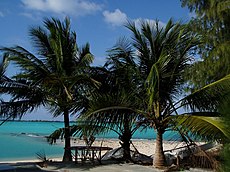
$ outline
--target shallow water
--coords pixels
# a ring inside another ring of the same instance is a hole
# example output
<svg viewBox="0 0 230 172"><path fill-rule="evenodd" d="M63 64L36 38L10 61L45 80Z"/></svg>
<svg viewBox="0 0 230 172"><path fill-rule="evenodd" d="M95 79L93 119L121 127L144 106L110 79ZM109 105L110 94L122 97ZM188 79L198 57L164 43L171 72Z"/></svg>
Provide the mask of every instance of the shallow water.
<svg viewBox="0 0 230 172"><path fill-rule="evenodd" d="M59 128L63 127L63 122L39 122L17 121L11 121L3 124L0 128L0 161L21 160L32 159L36 159L36 153L40 152L44 152L49 159L54 157L61 158L63 154L63 145L51 145L46 142L45 136L47 136L55 130ZM142 132L138 131L134 134L133 139L155 139L155 135L154 131L150 129ZM165 132L164 139L168 140L176 138L175 134L171 132ZM113 138L118 138L117 133L111 132L103 136L98 136L96 137Z"/></svg>
<svg viewBox="0 0 230 172"><path fill-rule="evenodd" d="M15 122L7 122L0 126L0 161L20 160L29 159L36 159L36 153L40 152L44 152L47 156L48 158L51 157L60 157L63 153L63 146L59 145L51 145L46 142L45 136L49 135L49 134L57 128L61 127L64 125L62 123L44 122L19 122L13 121Z"/></svg>

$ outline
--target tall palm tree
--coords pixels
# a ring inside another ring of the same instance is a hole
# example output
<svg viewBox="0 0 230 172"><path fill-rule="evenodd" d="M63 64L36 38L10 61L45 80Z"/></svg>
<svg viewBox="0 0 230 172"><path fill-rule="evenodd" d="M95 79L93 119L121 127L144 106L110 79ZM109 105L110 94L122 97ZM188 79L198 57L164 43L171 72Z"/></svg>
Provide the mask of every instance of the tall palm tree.
<svg viewBox="0 0 230 172"><path fill-rule="evenodd" d="M63 115L65 128L65 149L63 159L63 161L72 161L70 145L69 115L81 110L84 101L83 96L85 93L86 87L94 83L87 74L90 64L93 60L92 54L90 53L89 44L87 44L81 48L78 47L76 41L76 33L70 30L70 21L67 17L63 23L57 19L44 19L44 28L38 27L31 28L29 33L34 47L36 51L35 55L20 46L17 46L9 48L4 47L0 50L7 55L9 59L20 68L20 72L13 77L15 83L5 83L1 85L4 91L12 96L10 101L4 103L5 114L10 114L9 110L17 108L12 104L16 104L21 107L19 114L23 115L25 112L41 105L46 106L52 112L54 116Z"/></svg>
<svg viewBox="0 0 230 172"><path fill-rule="evenodd" d="M122 44L122 47L114 46L114 48L109 51L108 59L106 63L103 67L99 67L91 68L92 77L100 83L99 89L92 90L88 97L88 100L80 118L78 118L77 124L71 127L71 133L73 134L85 132L85 134L89 135L93 135L105 133L112 131L118 134L118 139L119 137L121 147L123 151L122 159L126 161L131 161L130 149L131 139L135 132L139 127L136 123L138 120L138 114L130 108L130 109L125 108L128 107L134 107L138 105L137 101L134 101L136 92L137 80L135 76L135 68L125 65L119 61L118 57L124 58L131 63L132 62L132 52L130 48L130 43L123 39L119 40L117 44ZM52 142L59 138L64 134L62 129L58 129L50 135L50 141ZM125 107L123 110L122 107Z"/></svg>
<svg viewBox="0 0 230 172"><path fill-rule="evenodd" d="M158 22L154 25L143 21L139 31L134 23L130 22L127 24L127 28L131 30L133 34L133 45L138 53L136 57L137 66L143 79L143 83L142 87L144 91L143 96L145 101L141 110L143 115L151 124L157 133L155 154L153 164L157 167L163 166L165 162L162 144L162 137L165 131L169 128L176 130L185 130L197 134L202 134L208 138L214 138L215 136L214 127L218 131L223 131L222 125L215 119L206 116L220 116L215 111L218 104L229 89L220 89L219 83L207 86L188 95L181 100L183 87L187 85L186 84L183 76L186 68L188 68L191 63L191 57L188 52L200 42L195 34L193 36L186 26L179 23L174 23L170 19L166 26L162 29L159 25ZM179 116L178 111L182 107L187 107L187 113ZM210 92L210 88L215 89L215 93ZM204 132L205 133L200 132L202 127ZM221 81L222 85L228 78L224 81ZM197 127L193 127L195 123ZM209 126L207 128L203 126ZM227 135L224 131L223 133Z"/></svg>
<svg viewBox="0 0 230 172"><path fill-rule="evenodd" d="M165 27L160 27L158 23L152 24L145 21L141 22L140 29L132 22L128 22L126 27L133 33L131 44L132 50L132 58L127 58L128 51L124 51L121 56L121 50L128 50L127 45L122 42L113 49L113 56L112 67L123 66L123 68L133 68L132 73L129 73L134 79L139 81L134 82L135 94L129 94L135 98L129 98L135 102L135 106L128 104L122 105L117 102L111 106L107 105L103 102L97 102L99 108L94 108L95 110L88 113L92 115L112 110L125 110L133 111L135 115L138 114L142 120L150 126L154 128L157 134L156 139L156 146L153 164L156 167L161 167L165 165L165 159L163 149L163 135L167 129L175 130L182 134L184 139L189 137L187 133L189 132L194 136L199 136L202 138L213 140L218 140L229 135L219 119L219 114L216 110L223 100L230 98L226 95L229 91L229 82L230 76L193 92L190 94L183 94L183 88L187 86L183 76L186 68L190 66L192 57L188 53L199 43L199 39L188 30L186 26L179 23L174 23L170 19ZM179 114L178 110L184 107L187 113ZM121 73L116 77L125 78L126 73ZM104 103L103 107L100 105Z"/></svg>

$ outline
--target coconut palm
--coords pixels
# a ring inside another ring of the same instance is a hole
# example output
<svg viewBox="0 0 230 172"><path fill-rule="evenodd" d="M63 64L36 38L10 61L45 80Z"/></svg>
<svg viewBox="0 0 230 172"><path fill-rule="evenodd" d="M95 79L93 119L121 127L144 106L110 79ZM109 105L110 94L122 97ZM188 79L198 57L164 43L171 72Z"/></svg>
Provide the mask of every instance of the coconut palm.
<svg viewBox="0 0 230 172"><path fill-rule="evenodd" d="M182 92L183 87L187 85L183 77L184 75L185 69L189 67L191 60L191 56L189 56L189 51L199 43L196 35L192 35L189 31L186 26L178 23L173 23L171 19L164 28L161 28L157 21L156 25L146 22L141 22L140 32L136 27L135 23L129 22L126 27L131 30L133 34L133 45L136 49L137 53L136 60L138 62L137 66L143 79L143 83L142 87L145 93L143 97L145 101L142 112L145 117L151 124L157 133L155 154L153 164L157 167L163 166L165 162L162 144L162 137L165 131L169 128L182 131L186 133L189 131L195 134L203 135L207 138L219 139L215 133L221 131L226 135L227 135L219 121L209 117L212 116L220 116L215 111L220 101L229 90L219 86L220 82L224 86L224 82L229 87L227 80L229 78L205 87L192 93L180 100L180 97L183 97ZM182 107L186 107L187 113L179 116L178 111ZM214 93L209 91L215 89Z"/></svg>
<svg viewBox="0 0 230 172"><path fill-rule="evenodd" d="M165 159L163 149L163 135L167 129L175 130L182 134L184 139L189 138L189 135L198 136L202 138L213 140L218 140L230 135L226 131L222 123L217 116L221 115L215 111L224 99L229 99L226 95L229 91L229 76L207 86L201 89L195 91L190 94L182 94L186 83L183 76L186 68L190 66L192 57L189 54L190 50L197 45L199 41L196 35L192 35L185 25L178 23L173 23L171 19L165 27L161 27L158 22L152 24L148 22L142 21L139 29L133 22L128 22L126 27L132 32L131 51L122 51L128 53L121 53L122 50L127 50L127 44L122 43L123 41L113 49L113 56L112 67L123 66L123 68L132 68L132 73L129 74L135 82L131 88L135 88L130 96L135 96L131 99L136 105L115 103L111 106L103 101L98 100L97 105L88 112L89 117L90 116L112 110L128 110L136 115L138 114L140 119L151 127L154 128L157 134L156 139L156 146L153 164L156 167L161 167L165 165ZM187 113L179 114L178 110L184 107ZM125 78L126 73L121 73L116 77ZM127 58L126 54L132 54L132 58Z"/></svg>
<svg viewBox="0 0 230 172"><path fill-rule="evenodd" d="M119 72L117 71L109 71L114 75L113 82L111 79L107 84L106 82L107 86L105 86L105 83L100 86L109 88L109 90L101 92L103 90L94 93L89 101L89 105L86 111L80 119L86 121L91 125L98 129L96 130L104 133L113 130L118 134L121 146L123 149L123 158L126 162L131 160L130 151L130 144L132 136L139 126L135 125L138 116L132 110L127 108L123 109L120 107L127 107L134 106L135 104L132 88L130 85L131 80L127 76L129 75L123 75L123 79L119 80L116 72ZM119 71L120 72L119 76L127 70L127 67L124 71L124 69ZM115 106L120 108L118 109L114 108Z"/></svg>
<svg viewBox="0 0 230 172"><path fill-rule="evenodd" d="M12 109L11 113L16 115L20 114L22 115L29 110L32 111L33 109L42 105L48 108L52 112L54 116L63 115L65 128L65 149L63 159L63 161L72 161L70 145L69 115L81 110L84 103L83 95L86 94L85 89L94 82L89 78L87 74L89 66L93 59L93 57L89 49L89 44L87 44L81 48L78 47L76 41L76 33L70 30L70 22L67 17L63 23L55 18L44 20L44 28L40 27L31 28L29 33L32 41L32 44L36 50L35 55L20 46L17 46L9 48L4 47L0 50L7 55L9 59L20 68L20 72L13 77L13 82L1 84L2 92L8 93L12 96L10 101L0 105L2 109L4 109L5 114L11 114L8 112ZM19 111L16 113L15 108Z"/></svg>
<svg viewBox="0 0 230 172"><path fill-rule="evenodd" d="M1 75L0 90L2 97L0 107L0 112L2 119L4 116L5 120L0 124L2 124L9 119L18 117L21 118L23 114L27 111L30 112L37 107L43 103L44 103L42 99L40 98L44 95L43 94L38 88L32 88L28 83L26 80L20 79L17 80L7 77L5 73L6 73L7 67L9 62L8 55L7 53L3 55L3 60L1 64ZM7 93L8 94L12 95L12 99L9 101L4 101L3 96L4 98L4 93L6 98Z"/></svg>
<svg viewBox="0 0 230 172"><path fill-rule="evenodd" d="M96 80L100 82L99 88L91 92L88 97L88 103L85 107L80 118L78 118L76 125L71 126L71 132L73 135L77 135L81 137L82 135L91 136L89 135L105 134L111 131L115 132L118 136L123 152L122 159L126 161L131 161L130 150L130 145L132 136L139 127L136 123L138 117L133 110L127 108L123 109L120 107L128 107L135 106L134 100L135 96L131 95L136 92L134 92L132 86L136 86L136 84L131 84L132 81L129 73L132 74L131 70L127 68L123 68L117 64L116 67L112 65L106 64L105 67L99 68L99 67L92 69L91 73ZM50 134L49 141L53 142L64 135L63 129L59 129ZM114 106L119 107L121 109L114 109ZM122 74L123 77L119 78Z"/></svg>
<svg viewBox="0 0 230 172"><path fill-rule="evenodd" d="M126 161L131 161L130 150L130 145L132 136L139 127L140 126L135 124L138 120L138 114L131 109L131 107L136 107L138 104L133 94L137 94L138 84L139 80L137 80L138 77L136 68L132 67L131 64L135 65L133 58L133 53L129 42L125 38L121 38L115 47L108 51L108 58L106 63L103 67L99 67L91 68L92 77L100 83L100 85L98 89L91 91L88 97L88 105L84 109L81 116L78 120L76 125L72 126L72 130L71 130L73 134L84 132L88 135L92 135L106 133L110 131L113 131L118 134L118 137L120 141L121 147L124 150L122 158ZM51 142L63 135L63 129L59 129L50 135ZM126 65L119 61L119 57L124 59L129 62L129 66ZM114 108L116 107L121 107L118 109ZM125 107L130 107L130 109L128 109ZM123 106L125 109L122 109Z"/></svg>
<svg viewBox="0 0 230 172"><path fill-rule="evenodd" d="M133 57L133 53L131 45L126 38L121 38L117 43L112 49L108 51L108 57L103 69L103 75L97 72L97 80L100 81L101 85L97 91L92 94L89 100L89 105L81 119L90 122L90 125L96 125L95 129L96 127L103 132L112 130L116 132L119 136L121 146L123 149L123 159L126 161L131 161L130 151L130 147L131 139L134 133L139 127L136 123L139 117L137 113L131 109L131 107L135 108L138 104L136 97L138 86L138 72L135 67L135 63ZM129 63L129 65L123 63L119 60L122 59ZM124 109L121 107L130 107L129 109L125 108Z"/></svg>

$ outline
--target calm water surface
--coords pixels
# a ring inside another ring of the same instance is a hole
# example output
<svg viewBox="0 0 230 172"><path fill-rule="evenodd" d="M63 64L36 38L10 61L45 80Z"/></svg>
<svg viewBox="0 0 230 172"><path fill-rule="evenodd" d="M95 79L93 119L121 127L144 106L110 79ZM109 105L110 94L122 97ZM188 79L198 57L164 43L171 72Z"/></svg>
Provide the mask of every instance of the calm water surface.
<svg viewBox="0 0 230 172"><path fill-rule="evenodd" d="M36 159L36 153L41 152L45 152L48 158L56 157L61 158L63 154L63 145L51 145L46 142L45 136L47 136L55 130L59 128L63 127L63 122L38 122L16 121L11 121L3 124L0 128L0 149L1 147L0 156L0 161L21 160L32 159ZM155 139L155 134L153 130L147 130L142 132L138 131L134 134L134 139ZM96 137L113 138L118 138L117 133L111 132L103 136L98 136ZM164 134L164 139L168 140L176 137L175 134L176 133L168 132Z"/></svg>
<svg viewBox="0 0 230 172"><path fill-rule="evenodd" d="M0 161L19 160L32 159L36 159L36 153L39 152L45 152L48 158L51 157L60 157L63 153L63 146L59 145L51 145L46 142L45 136L49 135L53 131L58 128L63 127L63 123L59 122L19 122L15 121L13 122L7 122L0 126L0 146L1 150L0 155Z"/></svg>

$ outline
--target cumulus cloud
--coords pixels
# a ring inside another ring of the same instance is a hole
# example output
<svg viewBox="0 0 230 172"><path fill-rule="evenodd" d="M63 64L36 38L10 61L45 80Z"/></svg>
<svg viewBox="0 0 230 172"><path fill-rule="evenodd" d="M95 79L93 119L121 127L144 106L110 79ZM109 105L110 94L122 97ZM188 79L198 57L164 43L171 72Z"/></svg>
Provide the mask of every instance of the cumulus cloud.
<svg viewBox="0 0 230 172"><path fill-rule="evenodd" d="M156 20L151 19L147 19L140 18L136 19L134 21L137 27L140 27L141 26L141 22L143 22L143 21L148 23L153 26L157 25L156 24ZM158 24L160 28L162 28L166 26L166 24L164 22L160 21L158 21Z"/></svg>
<svg viewBox="0 0 230 172"><path fill-rule="evenodd" d="M120 26L124 24L127 20L127 15L119 10L120 9L116 9L114 12L106 11L103 12L103 15L106 22L113 25L114 26Z"/></svg>
<svg viewBox="0 0 230 172"><path fill-rule="evenodd" d="M156 24L156 20L150 19L148 19L144 18L146 19L141 18L133 19L128 18L128 16L124 13L118 9L117 8L114 12L106 11L103 12L104 19L105 21L113 26L121 26L128 20L135 22L136 25L139 29L141 25L141 21L142 22L144 21L149 23L150 25L155 26ZM166 26L166 24L164 22L158 21L159 27L161 28Z"/></svg>
<svg viewBox="0 0 230 172"><path fill-rule="evenodd" d="M21 1L25 8L32 10L36 10L42 12L50 12L60 14L68 15L81 16L93 13L102 9L102 5L98 4L85 0L21 0Z"/></svg>

